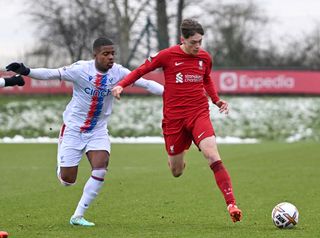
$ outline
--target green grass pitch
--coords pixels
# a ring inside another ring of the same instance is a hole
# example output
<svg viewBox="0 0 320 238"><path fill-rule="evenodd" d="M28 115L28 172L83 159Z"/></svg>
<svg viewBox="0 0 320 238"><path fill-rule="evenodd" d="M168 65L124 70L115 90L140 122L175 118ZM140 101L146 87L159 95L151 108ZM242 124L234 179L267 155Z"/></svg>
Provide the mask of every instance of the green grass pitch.
<svg viewBox="0 0 320 238"><path fill-rule="evenodd" d="M86 217L96 223L96 228L73 227L68 223L82 192L82 188L90 173L87 160L82 160L76 185L72 187L64 187L57 181L55 173L56 161L56 144L0 144L0 229L9 232L10 237L69 238L89 237L93 238L112 237L116 238L151 237L176 238L235 237L319 237L320 231L319 175L320 169L320 147L318 143L302 143L284 144L271 142L251 145L219 145L219 150L232 178L235 195L244 214L243 222L233 224L229 217L221 194L216 185L211 172L201 154L193 146L186 155L187 165L183 176L179 178L172 177L167 166L165 149L163 145L134 145L114 144L112 148L111 160L104 188L87 212ZM287 201L296 205L300 213L299 223L293 230L278 230L271 222L271 210L277 203Z"/></svg>

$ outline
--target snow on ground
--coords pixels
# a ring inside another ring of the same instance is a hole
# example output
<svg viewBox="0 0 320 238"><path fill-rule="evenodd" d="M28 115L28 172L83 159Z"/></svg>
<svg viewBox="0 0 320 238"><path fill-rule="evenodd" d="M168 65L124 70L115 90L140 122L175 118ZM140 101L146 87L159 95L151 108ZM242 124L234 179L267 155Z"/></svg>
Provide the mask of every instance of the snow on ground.
<svg viewBox="0 0 320 238"><path fill-rule="evenodd" d="M146 137L126 137L122 138L118 137L110 137L111 143L130 144L163 144L165 140L161 137L152 137L148 136ZM58 143L58 139L56 138L45 137L31 138L24 138L23 136L17 135L11 138L9 137L5 137L1 139L0 138L0 143ZM244 139L233 137L219 138L218 136L217 141L217 143L226 144L239 144L243 143L245 144L252 143L256 143L260 142L256 139L250 138Z"/></svg>
<svg viewBox="0 0 320 238"><path fill-rule="evenodd" d="M320 141L320 97L224 97L229 103L230 107L230 111L229 115L220 114L216 106L210 103L211 118L217 136L222 143L232 141L247 141L243 138L255 138L260 141L270 141L291 142L307 140L312 141ZM58 100L54 98L46 99L31 98L24 100L16 101L12 100L7 103L0 104L0 138L7 141L6 136L11 138L19 134L25 138L33 138L46 137L55 138L58 136L60 127L62 123L62 113L69 100L68 98ZM158 97L123 97L121 101L115 101L112 114L109 119L108 124L109 134L117 138L121 138L134 137L134 139L127 139L124 141L144 141L143 143L153 143L154 139L162 136L161 126L162 112L162 99ZM115 143L125 140L123 139L115 139Z"/></svg>

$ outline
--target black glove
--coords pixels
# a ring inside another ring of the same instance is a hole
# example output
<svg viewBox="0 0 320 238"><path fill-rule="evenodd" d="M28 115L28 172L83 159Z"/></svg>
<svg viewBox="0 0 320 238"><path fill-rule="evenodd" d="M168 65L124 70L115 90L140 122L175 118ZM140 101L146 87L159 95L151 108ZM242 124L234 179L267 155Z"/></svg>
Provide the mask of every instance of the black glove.
<svg viewBox="0 0 320 238"><path fill-rule="evenodd" d="M9 78L4 78L5 82L5 87L10 86L14 86L16 85L20 86L24 86L25 82L22 76L20 75L17 75L13 76Z"/></svg>
<svg viewBox="0 0 320 238"><path fill-rule="evenodd" d="M7 66L6 65L6 70L8 71L12 71L18 74L24 75L28 75L30 72L30 68L27 68L23 63L19 63L15 62L13 63L12 63Z"/></svg>

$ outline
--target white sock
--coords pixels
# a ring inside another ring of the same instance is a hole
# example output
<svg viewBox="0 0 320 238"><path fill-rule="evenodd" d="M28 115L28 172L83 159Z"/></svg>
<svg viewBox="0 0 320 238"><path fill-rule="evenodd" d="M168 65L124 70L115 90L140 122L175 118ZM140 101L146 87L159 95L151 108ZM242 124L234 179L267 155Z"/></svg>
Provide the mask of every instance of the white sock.
<svg viewBox="0 0 320 238"><path fill-rule="evenodd" d="M104 178L106 171L105 169L94 169L96 170L92 170L92 172L91 176L87 182L84 187L82 196L74 213L73 217L83 217L85 212L88 208L99 192L102 186L103 186Z"/></svg>

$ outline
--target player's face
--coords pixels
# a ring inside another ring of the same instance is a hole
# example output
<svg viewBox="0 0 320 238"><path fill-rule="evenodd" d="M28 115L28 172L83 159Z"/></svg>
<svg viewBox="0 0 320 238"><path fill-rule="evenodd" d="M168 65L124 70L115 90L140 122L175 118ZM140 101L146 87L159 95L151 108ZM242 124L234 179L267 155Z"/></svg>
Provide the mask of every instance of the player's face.
<svg viewBox="0 0 320 238"><path fill-rule="evenodd" d="M190 36L190 37L186 39L182 37L182 42L185 52L192 55L197 55L200 49L202 41L202 35L198 33L194 34L196 35Z"/></svg>
<svg viewBox="0 0 320 238"><path fill-rule="evenodd" d="M94 55L95 59L95 65L98 70L102 72L105 72L109 70L113 65L114 61L115 49L113 45L109 45L105 46L102 46L96 51Z"/></svg>

